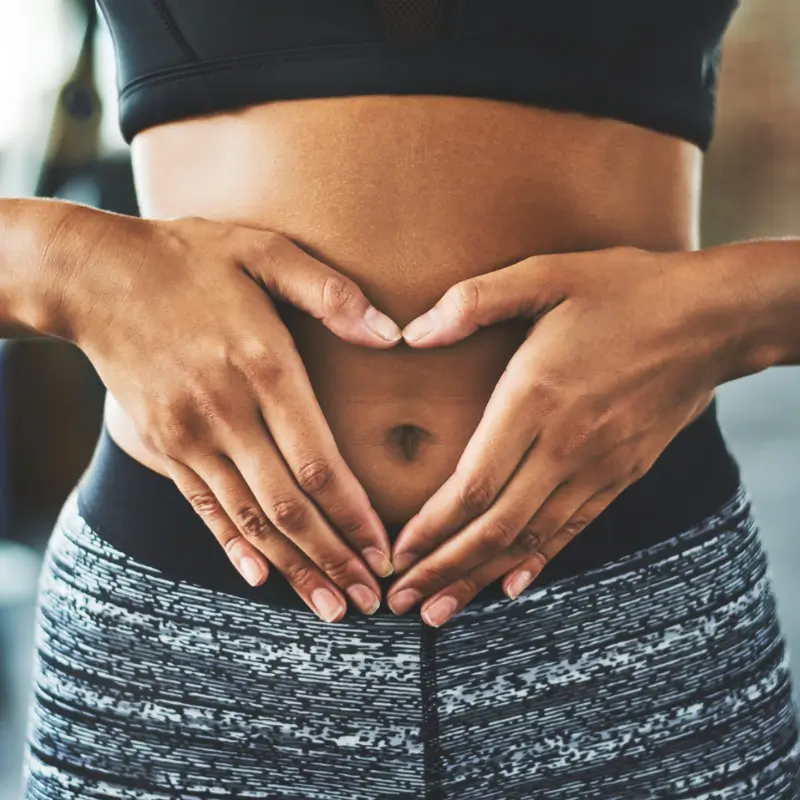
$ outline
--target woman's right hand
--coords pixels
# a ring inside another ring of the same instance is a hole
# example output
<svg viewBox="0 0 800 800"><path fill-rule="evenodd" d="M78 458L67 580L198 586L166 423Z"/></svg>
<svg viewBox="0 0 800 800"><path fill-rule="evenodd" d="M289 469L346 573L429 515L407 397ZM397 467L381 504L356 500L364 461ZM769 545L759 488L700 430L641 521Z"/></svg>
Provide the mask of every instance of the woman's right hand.
<svg viewBox="0 0 800 800"><path fill-rule="evenodd" d="M357 553L382 577L392 572L388 536L365 492L342 458L315 396L291 335L278 315L272 297L303 309L348 343L387 349L402 339L396 324L373 308L355 282L319 261L279 233L197 218L146 220L76 206L57 234L68 238L68 270L59 301L59 318L67 321L65 336L85 352L109 391L129 416L146 447L156 454L182 493L205 522L247 582L259 586L267 577L270 560L317 615L328 621L339 621L347 608L342 589L364 613L373 613L380 603L380 585ZM384 337L367 327L368 318L383 324Z"/></svg>

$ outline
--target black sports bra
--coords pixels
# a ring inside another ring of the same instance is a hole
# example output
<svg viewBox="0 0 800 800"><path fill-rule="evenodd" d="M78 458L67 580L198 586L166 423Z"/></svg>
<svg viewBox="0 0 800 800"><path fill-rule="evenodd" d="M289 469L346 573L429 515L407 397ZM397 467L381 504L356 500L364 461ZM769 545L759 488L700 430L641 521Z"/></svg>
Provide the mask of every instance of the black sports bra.
<svg viewBox="0 0 800 800"><path fill-rule="evenodd" d="M446 94L500 99L618 119L685 139L705 150L711 140L721 38L740 0L410 0L98 0L114 41L117 63L121 130L127 143L142 130L157 124L278 99L366 94Z"/></svg>

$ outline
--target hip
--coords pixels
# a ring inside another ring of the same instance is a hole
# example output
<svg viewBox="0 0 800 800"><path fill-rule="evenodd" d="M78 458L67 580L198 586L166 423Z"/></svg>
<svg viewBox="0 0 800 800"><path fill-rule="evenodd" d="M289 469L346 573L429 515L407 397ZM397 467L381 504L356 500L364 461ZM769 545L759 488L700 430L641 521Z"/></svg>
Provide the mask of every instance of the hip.
<svg viewBox="0 0 800 800"><path fill-rule="evenodd" d="M280 313L300 354L314 394L343 459L368 496L371 506L385 524L404 525L454 471L459 459L481 419L492 392L509 360L523 341L530 322L521 320L504 323L476 332L467 340L447 347L426 351L413 349L402 344L387 350L365 348L340 340L319 321L289 306L280 306ZM105 401L104 428L116 445L149 469L167 476L159 458L145 447L130 418L109 391Z"/></svg>
<svg viewBox="0 0 800 800"><path fill-rule="evenodd" d="M304 604L282 574L274 569L264 586L250 587L244 582L204 523L171 480L140 463L119 447L104 427L90 463L76 489L76 507L91 529L119 550L177 580L187 581L269 604L299 608ZM718 424L715 400L698 418L674 438L644 477L629 487L612 502L607 509L549 563L534 582L540 586L566 576L578 574L680 534L710 518L738 491L739 467L728 450ZM480 599L497 599L503 596L499 581L481 591ZM397 537L403 524L384 519L391 540ZM407 487L399 477L386 490L402 496ZM377 614L391 612L383 602ZM387 589L392 577L379 579Z"/></svg>
<svg viewBox="0 0 800 800"><path fill-rule="evenodd" d="M477 601L437 630L412 617L350 615L335 626L322 622L311 611L266 604L171 578L106 543L79 514L74 491L66 503L50 541L41 580L36 692L29 731L26 797L56 798L70 791L89 797L123 794L149 800L164 796L299 796L329 800L387 797L496 798L534 796L554 799L714 796L745 800L792 800L800 784L800 750L787 653L777 616L766 557L744 491L740 488L712 515L673 537L593 568L528 590L516 600Z"/></svg>

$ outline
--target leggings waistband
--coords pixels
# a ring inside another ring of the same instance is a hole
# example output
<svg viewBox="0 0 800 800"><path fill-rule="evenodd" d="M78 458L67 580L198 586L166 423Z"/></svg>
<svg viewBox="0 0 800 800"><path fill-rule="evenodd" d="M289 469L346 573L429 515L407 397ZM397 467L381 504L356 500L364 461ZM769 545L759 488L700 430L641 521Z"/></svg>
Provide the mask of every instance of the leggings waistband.
<svg viewBox="0 0 800 800"><path fill-rule="evenodd" d="M171 579L187 581L261 602L305 609L305 605L280 572L273 568L267 581L260 587L249 587L230 563L224 551L173 481L138 462L117 445L103 426L91 461L76 487L78 511L83 519L96 534L124 553L161 571ZM727 448L718 423L715 399L699 417L676 436L649 470L641 479L622 492L605 511L546 565L533 584L540 586L563 577L575 574L677 535L713 514L737 492L740 482L739 467ZM490 601L503 598L499 580L479 593L477 600ZM390 539L395 540L403 525L386 525ZM395 579L378 578L385 590ZM384 602L378 613L389 612Z"/></svg>
<svg viewBox="0 0 800 800"><path fill-rule="evenodd" d="M766 558L743 491L710 519L670 540L511 600L467 607L441 628L430 628L416 615L374 618L354 612L332 626L308 610L278 608L164 578L111 547L83 525L70 500L50 541L40 584L42 609L25 799L54 798L304 798L318 800L457 800L723 797L727 800L796 800L800 777L800 751L787 652L782 639Z"/></svg>

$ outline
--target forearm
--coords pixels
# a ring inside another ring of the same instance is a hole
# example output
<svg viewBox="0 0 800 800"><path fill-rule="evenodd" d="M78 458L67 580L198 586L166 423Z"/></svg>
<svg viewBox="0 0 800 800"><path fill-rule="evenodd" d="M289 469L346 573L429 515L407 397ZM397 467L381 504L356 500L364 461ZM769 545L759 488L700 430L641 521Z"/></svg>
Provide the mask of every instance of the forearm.
<svg viewBox="0 0 800 800"><path fill-rule="evenodd" d="M713 266L714 280L721 281L726 294L732 299L731 312L735 317L733 328L736 332L732 350L734 354L726 380L756 373L771 366L800 364L800 239L782 239L778 240L761 240L723 245L703 251Z"/></svg>
<svg viewBox="0 0 800 800"><path fill-rule="evenodd" d="M62 201L40 198L0 199L0 338L24 338L40 336L70 337L69 327L62 311L62 300L66 286L79 265L85 246L82 241L82 225L77 223L95 210L88 207Z"/></svg>

